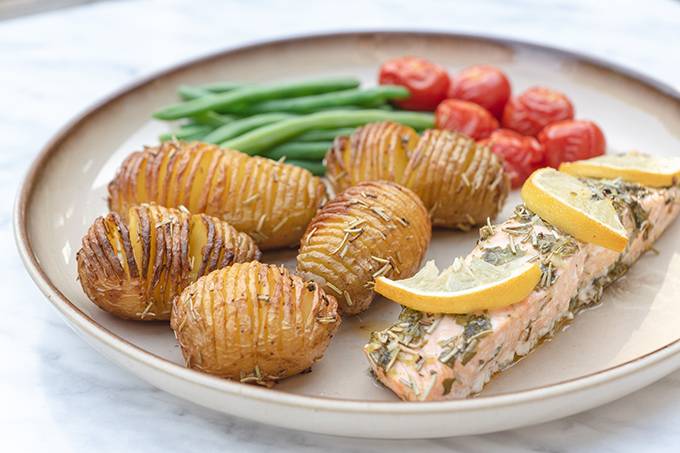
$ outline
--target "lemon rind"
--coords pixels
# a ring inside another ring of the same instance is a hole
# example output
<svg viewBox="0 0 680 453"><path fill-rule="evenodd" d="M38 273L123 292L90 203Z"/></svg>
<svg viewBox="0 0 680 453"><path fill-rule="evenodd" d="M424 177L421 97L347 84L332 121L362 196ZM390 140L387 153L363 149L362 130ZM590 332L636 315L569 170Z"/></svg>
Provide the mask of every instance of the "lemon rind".
<svg viewBox="0 0 680 453"><path fill-rule="evenodd" d="M534 180L542 170L538 170L526 181L521 190L521 196L526 206L540 217L565 232L571 235L582 242L595 244L620 253L624 251L628 244L628 233L624 230L617 231L604 223L593 218L559 198L547 193L534 183ZM563 213L556 216L556 212Z"/></svg>
<svg viewBox="0 0 680 453"><path fill-rule="evenodd" d="M527 263L521 270L504 279L455 292L443 291L426 291L404 285L397 281L391 280L385 277L379 277L375 283L375 291L388 299L415 310L429 313L460 314L503 308L522 301L530 295L540 280L542 273L538 265L534 263Z"/></svg>
<svg viewBox="0 0 680 453"><path fill-rule="evenodd" d="M620 167L609 164L584 161L577 161L575 162L565 162L560 165L559 171L575 176L582 177L608 179L613 179L620 178L626 181L632 182L652 187L669 187L675 185L680 179L680 170L672 171L667 173L655 172L640 169Z"/></svg>

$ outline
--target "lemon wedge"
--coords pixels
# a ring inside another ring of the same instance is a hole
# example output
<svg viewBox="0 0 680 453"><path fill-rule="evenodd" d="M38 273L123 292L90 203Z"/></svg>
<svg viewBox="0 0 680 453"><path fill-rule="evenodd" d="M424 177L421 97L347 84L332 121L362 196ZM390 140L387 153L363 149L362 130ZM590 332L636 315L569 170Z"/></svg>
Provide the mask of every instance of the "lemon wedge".
<svg viewBox="0 0 680 453"><path fill-rule="evenodd" d="M658 157L636 152L630 152L623 154L609 154L585 160L560 164L559 170L572 175L580 177L605 178L610 179L620 178L624 180L654 187L667 187L677 184L680 179L680 159L669 157Z"/></svg>
<svg viewBox="0 0 680 453"><path fill-rule="evenodd" d="M527 207L543 219L583 242L592 243L619 252L625 251L628 241L628 234L621 223L614 207L609 199L597 197L588 185L573 176L555 170L551 168L544 168L534 172L524 184L521 190L521 195Z"/></svg>
<svg viewBox="0 0 680 453"><path fill-rule="evenodd" d="M471 258L465 259L457 258L453 264L440 273L434 262L430 261L413 277L397 281L384 277L377 278L375 282L375 291L389 299L414 310L433 313L461 314L500 308L522 301L529 295L538 283L542 274L539 266L525 258L519 258L499 266L493 265L479 258Z"/></svg>

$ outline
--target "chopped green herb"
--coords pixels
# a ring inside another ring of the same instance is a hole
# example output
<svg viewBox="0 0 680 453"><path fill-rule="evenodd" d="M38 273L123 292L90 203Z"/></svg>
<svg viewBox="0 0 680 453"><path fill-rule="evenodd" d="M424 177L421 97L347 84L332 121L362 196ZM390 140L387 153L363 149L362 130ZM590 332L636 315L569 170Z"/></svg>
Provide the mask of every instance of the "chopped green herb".
<svg viewBox="0 0 680 453"><path fill-rule="evenodd" d="M455 378L447 378L443 380L443 394L444 396L449 394L455 381Z"/></svg>

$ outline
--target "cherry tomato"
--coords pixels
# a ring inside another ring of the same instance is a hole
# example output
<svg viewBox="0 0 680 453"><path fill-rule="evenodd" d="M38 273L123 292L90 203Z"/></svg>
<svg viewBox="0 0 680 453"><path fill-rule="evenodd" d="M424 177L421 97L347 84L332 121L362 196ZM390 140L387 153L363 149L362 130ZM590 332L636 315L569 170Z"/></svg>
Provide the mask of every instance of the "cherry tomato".
<svg viewBox="0 0 680 453"><path fill-rule="evenodd" d="M453 99L448 99L439 104L436 110L435 116L436 128L460 132L465 134L476 140L482 139L487 137L495 130L499 127L498 121L484 108L476 104L470 102Z"/></svg>
<svg viewBox="0 0 680 453"><path fill-rule="evenodd" d="M510 97L511 91L510 82L504 73L499 69L493 66L485 65L477 65L465 69L451 80L451 86L448 93L448 97L467 101L475 103L485 108L498 119L501 119L505 105Z"/></svg>
<svg viewBox="0 0 680 453"><path fill-rule="evenodd" d="M410 91L411 95L408 99L395 101L395 104L404 109L433 111L441 101L445 99L450 83L447 72L439 66L425 59L411 56L407 56L386 61L380 68L379 79L379 84L394 84L404 86Z"/></svg>
<svg viewBox="0 0 680 453"><path fill-rule="evenodd" d="M593 122L584 120L563 120L546 126L538 135L539 140L545 148L546 158L546 164L557 169L561 163L591 158L605 153L606 143L604 135L600 128Z"/></svg>
<svg viewBox="0 0 680 453"><path fill-rule="evenodd" d="M563 93L544 87L534 87L527 90L519 96L511 99L506 105L503 113L502 124L503 128L514 130L522 134L536 136L546 125L565 119L573 119L574 111L572 103Z"/></svg>
<svg viewBox="0 0 680 453"><path fill-rule="evenodd" d="M514 131L506 129L498 129L492 133L490 137L479 142L478 145L489 145L492 151L503 158L504 169L511 179L512 188L517 188L521 186L526 179L530 176L532 172L544 166L544 151L543 147L536 138L522 135Z"/></svg>

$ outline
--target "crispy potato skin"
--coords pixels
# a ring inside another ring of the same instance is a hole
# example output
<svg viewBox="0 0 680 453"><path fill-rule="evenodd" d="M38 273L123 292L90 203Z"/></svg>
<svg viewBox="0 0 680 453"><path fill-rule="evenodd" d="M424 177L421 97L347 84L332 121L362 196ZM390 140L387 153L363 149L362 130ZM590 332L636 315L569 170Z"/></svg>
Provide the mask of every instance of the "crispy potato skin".
<svg viewBox="0 0 680 453"><path fill-rule="evenodd" d="M237 231L224 221L203 214L193 215L179 210L144 204L130 209L127 219L135 219L134 229L116 212L97 218L82 239L82 245L77 254L78 275L83 290L94 303L104 310L124 319L149 321L170 319L172 299L197 278L214 270L234 263L259 259L261 254L252 238ZM205 227L200 247L191 233L199 221ZM199 256L198 262L192 256Z"/></svg>
<svg viewBox="0 0 680 453"><path fill-rule="evenodd" d="M394 123L373 123L357 129L350 137L338 137L326 156L327 176L336 193L362 181L382 179L397 182L412 190L422 199L432 218L433 225L466 230L475 225L483 224L487 218L494 218L502 207L510 188L509 179L503 170L501 160L487 147L478 147L473 140L461 134L440 130L426 130L421 137L410 127Z"/></svg>
<svg viewBox="0 0 680 453"><path fill-rule="evenodd" d="M213 272L187 287L177 298L173 306L171 323L188 367L222 377L266 385L309 369L313 363L322 357L341 320L337 312L337 304L334 298L328 295L315 283L303 281L300 277L291 274L283 267L254 262L233 265Z"/></svg>
<svg viewBox="0 0 680 453"><path fill-rule="evenodd" d="M325 189L320 180L305 169L259 157L252 157L240 152L202 143L167 142L157 147L149 148L133 153L126 158L109 187L109 209L124 215L129 207L144 202L153 202L170 207L184 206L193 213L203 213L223 219L239 230L251 235L263 250L297 245L307 225L325 198Z"/></svg>
<svg viewBox="0 0 680 453"><path fill-rule="evenodd" d="M408 278L418 270L431 239L431 222L423 203L411 190L392 182L382 181L367 181L345 190L323 207L311 222L303 239L297 259L297 272L305 279L318 282L327 293L335 295L343 313L356 314L366 310L374 298L373 283L375 277L381 274L395 279Z"/></svg>

